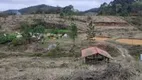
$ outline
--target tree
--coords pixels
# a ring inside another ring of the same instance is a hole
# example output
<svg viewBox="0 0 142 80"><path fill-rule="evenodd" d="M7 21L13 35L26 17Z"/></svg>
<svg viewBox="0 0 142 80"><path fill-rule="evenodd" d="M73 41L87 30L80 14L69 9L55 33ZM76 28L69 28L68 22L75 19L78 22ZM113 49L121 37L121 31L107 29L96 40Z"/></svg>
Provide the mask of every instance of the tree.
<svg viewBox="0 0 142 80"><path fill-rule="evenodd" d="M77 32L78 30L76 24L72 23L71 24L69 27L70 33L69 32L70 37L73 41L73 45L69 51L70 53L71 51L74 55L75 42L75 40L77 36Z"/></svg>
<svg viewBox="0 0 142 80"><path fill-rule="evenodd" d="M72 12L73 8L75 8L71 5L64 7L63 10L64 13L68 13Z"/></svg>
<svg viewBox="0 0 142 80"><path fill-rule="evenodd" d="M67 16L71 16L76 13L73 6L71 5L64 7L61 12L62 13L66 14L64 15Z"/></svg>
<svg viewBox="0 0 142 80"><path fill-rule="evenodd" d="M109 3L110 4L104 3L102 4L100 8L99 13L101 15L120 15L124 16L128 15L132 12L133 8L132 4L138 1L134 0L115 0Z"/></svg>
<svg viewBox="0 0 142 80"><path fill-rule="evenodd" d="M30 28L29 30L30 26L27 24L25 23L27 22L22 22L21 25L21 29L22 35L26 41L28 41L29 44L31 41L31 36L29 32L30 32Z"/></svg>
<svg viewBox="0 0 142 80"><path fill-rule="evenodd" d="M88 34L87 39L94 38L96 34L95 30L95 26L94 25L91 17L88 17L89 24L88 25L87 34L87 36Z"/></svg>
<svg viewBox="0 0 142 80"><path fill-rule="evenodd" d="M107 7L107 3L103 3L100 8L99 13L99 14L103 15L101 14L105 15L107 10L105 9L109 9Z"/></svg>
<svg viewBox="0 0 142 80"><path fill-rule="evenodd" d="M66 13L61 12L60 15L61 18L64 18L65 14Z"/></svg>
<svg viewBox="0 0 142 80"><path fill-rule="evenodd" d="M141 10L142 12L142 1L136 1L136 2L132 4L132 9L133 13L135 13L142 14Z"/></svg>
<svg viewBox="0 0 142 80"><path fill-rule="evenodd" d="M69 27L70 29L70 34L69 34L74 43L75 43L75 39L77 36L77 32L78 30L76 24L72 23L71 24Z"/></svg>
<svg viewBox="0 0 142 80"><path fill-rule="evenodd" d="M116 13L120 13L121 12L122 6L121 4L116 4Z"/></svg>

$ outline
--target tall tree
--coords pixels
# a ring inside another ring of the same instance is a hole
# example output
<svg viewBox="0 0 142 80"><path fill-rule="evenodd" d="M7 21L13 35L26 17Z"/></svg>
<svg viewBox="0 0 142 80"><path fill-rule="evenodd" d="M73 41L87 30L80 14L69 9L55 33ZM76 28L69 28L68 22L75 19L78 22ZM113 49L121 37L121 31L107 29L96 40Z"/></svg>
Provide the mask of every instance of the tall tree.
<svg viewBox="0 0 142 80"><path fill-rule="evenodd" d="M72 23L71 24L69 28L70 28L70 34L69 34L74 43L75 43L75 40L77 36L77 32L78 30L76 24Z"/></svg>
<svg viewBox="0 0 142 80"><path fill-rule="evenodd" d="M73 41L73 45L69 51L70 52L74 54L75 50L74 51L75 47L75 40L77 36L78 32L77 34L78 30L76 24L72 23L71 24L69 27L70 29L69 28L70 32L69 34L70 36Z"/></svg>
<svg viewBox="0 0 142 80"><path fill-rule="evenodd" d="M111 2L107 5L107 3L103 3L100 8L99 14L104 15L128 15L132 12L133 6L132 8L132 4L136 2L138 0L115 0Z"/></svg>
<svg viewBox="0 0 142 80"><path fill-rule="evenodd" d="M88 39L94 38L96 34L95 29L95 25L94 25L91 17L88 17L89 25L88 23L87 35L88 35L87 38Z"/></svg>

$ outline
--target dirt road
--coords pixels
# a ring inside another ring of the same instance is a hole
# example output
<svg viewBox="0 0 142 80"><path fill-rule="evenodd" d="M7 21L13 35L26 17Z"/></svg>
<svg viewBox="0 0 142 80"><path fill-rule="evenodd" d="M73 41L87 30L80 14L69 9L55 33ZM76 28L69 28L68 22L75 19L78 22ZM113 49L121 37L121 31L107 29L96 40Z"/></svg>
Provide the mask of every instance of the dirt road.
<svg viewBox="0 0 142 80"><path fill-rule="evenodd" d="M142 45L142 40L136 39L116 39L118 40L114 40L117 42L126 44L135 45ZM111 40L111 38L108 38L98 37L93 38L98 41L100 41Z"/></svg>

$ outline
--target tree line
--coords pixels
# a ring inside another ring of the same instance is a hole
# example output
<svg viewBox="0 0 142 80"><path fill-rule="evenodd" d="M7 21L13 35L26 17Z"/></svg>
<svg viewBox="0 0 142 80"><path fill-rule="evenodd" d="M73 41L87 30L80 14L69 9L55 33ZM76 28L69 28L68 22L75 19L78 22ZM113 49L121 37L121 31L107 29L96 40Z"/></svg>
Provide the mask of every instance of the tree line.
<svg viewBox="0 0 142 80"><path fill-rule="evenodd" d="M141 15L142 13L142 0L115 0L113 1L108 4L107 3L103 3L100 7L98 14L101 15L119 15L123 16L132 15Z"/></svg>

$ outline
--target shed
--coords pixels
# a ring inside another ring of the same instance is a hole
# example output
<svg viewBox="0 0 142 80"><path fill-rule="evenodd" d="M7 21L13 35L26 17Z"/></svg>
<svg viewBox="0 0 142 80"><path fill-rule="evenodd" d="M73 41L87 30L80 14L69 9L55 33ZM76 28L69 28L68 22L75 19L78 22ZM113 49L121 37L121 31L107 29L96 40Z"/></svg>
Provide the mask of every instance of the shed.
<svg viewBox="0 0 142 80"><path fill-rule="evenodd" d="M110 59L113 59L109 53L97 47L88 47L90 48L83 49L82 52L82 58L84 58L85 63L91 63L91 64L99 62L109 62Z"/></svg>

